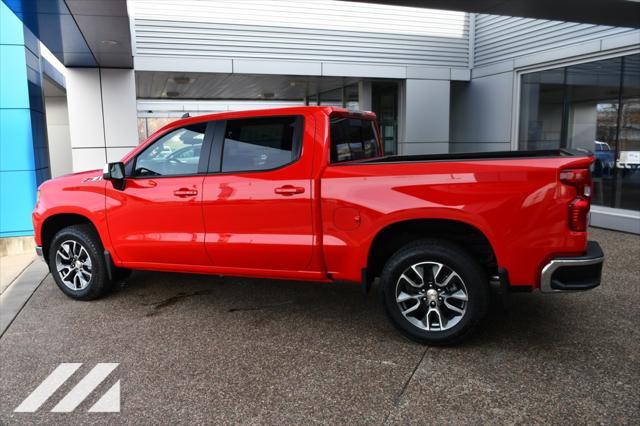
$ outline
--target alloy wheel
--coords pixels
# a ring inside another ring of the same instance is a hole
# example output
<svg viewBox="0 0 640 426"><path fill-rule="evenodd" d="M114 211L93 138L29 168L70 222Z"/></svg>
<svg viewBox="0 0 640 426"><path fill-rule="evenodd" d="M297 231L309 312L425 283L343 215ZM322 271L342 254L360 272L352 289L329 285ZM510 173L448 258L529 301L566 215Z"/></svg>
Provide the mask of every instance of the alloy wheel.
<svg viewBox="0 0 640 426"><path fill-rule="evenodd" d="M465 316L468 302L468 293L464 282L458 273L448 266L437 262L428 261L414 264L404 270L397 281L395 295L398 308L405 319L418 328L428 331L444 331L452 328Z"/></svg>
<svg viewBox="0 0 640 426"><path fill-rule="evenodd" d="M70 289L76 291L83 290L88 286L92 276L92 264L90 256L84 246L75 240L65 240L59 247L56 253L55 263L58 274L62 282Z"/></svg>

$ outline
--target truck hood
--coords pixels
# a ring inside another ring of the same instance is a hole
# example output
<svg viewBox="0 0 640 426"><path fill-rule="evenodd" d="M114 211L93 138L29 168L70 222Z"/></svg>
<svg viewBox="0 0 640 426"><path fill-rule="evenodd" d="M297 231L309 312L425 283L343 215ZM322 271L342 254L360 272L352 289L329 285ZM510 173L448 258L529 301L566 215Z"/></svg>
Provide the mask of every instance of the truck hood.
<svg viewBox="0 0 640 426"><path fill-rule="evenodd" d="M72 173L64 175L45 181L39 188L43 188L51 185L61 187L69 186L73 186L84 183L92 182L96 182L102 180L103 171L99 169L94 170Z"/></svg>

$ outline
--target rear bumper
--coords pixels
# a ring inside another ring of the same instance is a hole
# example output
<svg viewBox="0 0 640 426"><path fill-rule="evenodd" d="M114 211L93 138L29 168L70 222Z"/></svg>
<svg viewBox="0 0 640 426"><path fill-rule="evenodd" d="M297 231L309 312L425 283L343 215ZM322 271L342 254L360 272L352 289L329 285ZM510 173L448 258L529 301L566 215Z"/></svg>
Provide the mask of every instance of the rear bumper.
<svg viewBox="0 0 640 426"><path fill-rule="evenodd" d="M551 261L543 268L541 273L540 290L546 293L572 291L580 291L592 289L600 285L602 268L604 260L604 254L598 243L594 241L589 241L586 254L582 256L574 257L559 257Z"/></svg>

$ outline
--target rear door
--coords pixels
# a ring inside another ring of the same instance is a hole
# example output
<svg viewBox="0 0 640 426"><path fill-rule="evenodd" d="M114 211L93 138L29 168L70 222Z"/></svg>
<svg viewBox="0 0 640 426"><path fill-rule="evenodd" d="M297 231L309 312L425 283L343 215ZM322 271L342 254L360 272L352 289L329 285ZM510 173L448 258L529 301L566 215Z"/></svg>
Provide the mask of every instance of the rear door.
<svg viewBox="0 0 640 426"><path fill-rule="evenodd" d="M204 178L203 193L203 208L205 224L205 246L214 266L223 268L289 271L304 271L311 260L314 240L312 223L311 148L304 149L303 139L314 138L314 125L312 117L292 116L269 116L228 120L217 128L210 160L210 173Z"/></svg>

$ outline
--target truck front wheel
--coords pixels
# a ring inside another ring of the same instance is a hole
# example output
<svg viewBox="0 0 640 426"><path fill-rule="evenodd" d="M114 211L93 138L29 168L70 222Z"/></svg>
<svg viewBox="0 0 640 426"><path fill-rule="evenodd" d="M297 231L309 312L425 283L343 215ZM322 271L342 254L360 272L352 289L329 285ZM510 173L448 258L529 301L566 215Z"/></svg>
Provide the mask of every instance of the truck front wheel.
<svg viewBox="0 0 640 426"><path fill-rule="evenodd" d="M488 308L489 294L487 274L475 259L460 247L447 241L434 239L423 239L407 245L395 253L387 262L380 277L382 296L386 312L392 323L403 333L410 338L421 343L436 345L454 344L468 336L485 314Z"/></svg>
<svg viewBox="0 0 640 426"><path fill-rule="evenodd" d="M94 230L88 225L74 225L62 229L54 236L49 251L49 268L58 287L69 297L80 300L90 300L98 298L105 294L110 290L112 283L109 279L106 270L106 264L100 239Z"/></svg>

